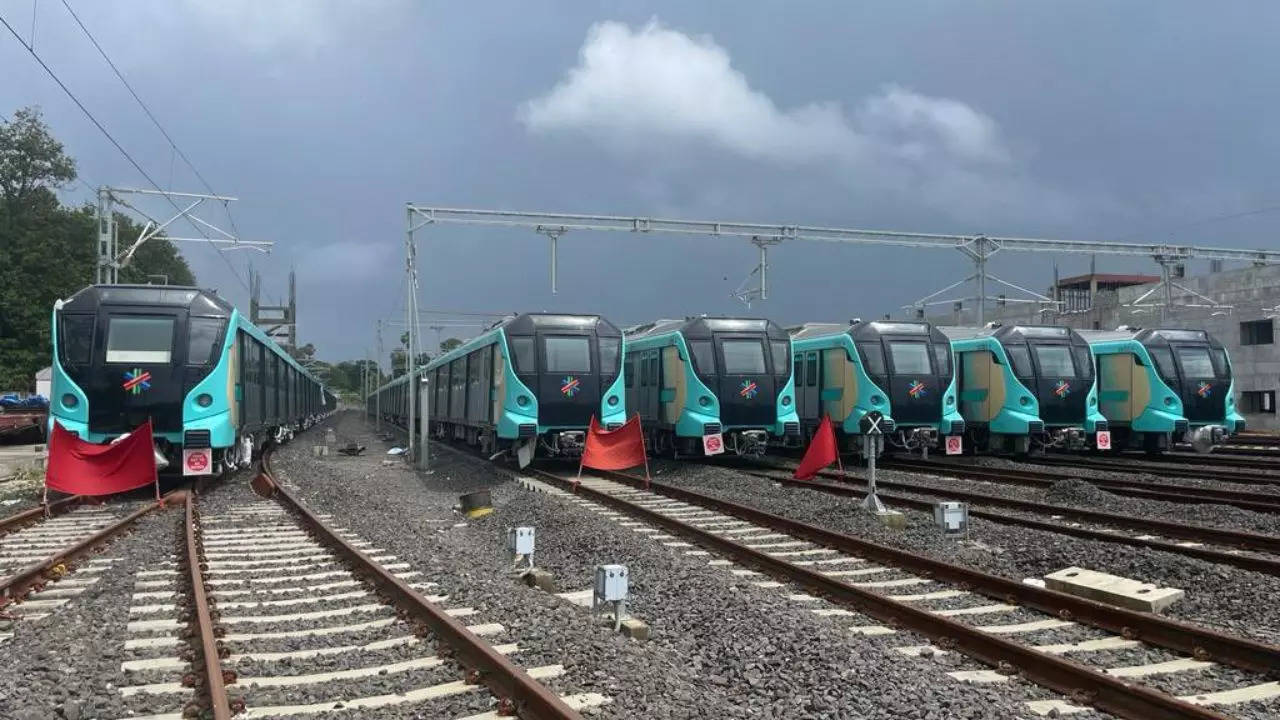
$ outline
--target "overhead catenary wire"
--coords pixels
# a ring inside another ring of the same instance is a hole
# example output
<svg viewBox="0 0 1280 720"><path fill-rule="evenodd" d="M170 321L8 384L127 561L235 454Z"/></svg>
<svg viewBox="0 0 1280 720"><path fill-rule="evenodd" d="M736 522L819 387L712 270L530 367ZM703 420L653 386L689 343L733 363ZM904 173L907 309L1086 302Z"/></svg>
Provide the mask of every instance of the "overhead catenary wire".
<svg viewBox="0 0 1280 720"><path fill-rule="evenodd" d="M174 208L181 213L182 209L128 152L70 89L34 49L3 16L0 16L0 22L27 51L81 111L99 130L117 150L146 180L154 188L163 195ZM246 290L250 290L248 283L240 275L223 252L201 228L196 227L197 231L204 237L217 252L237 280Z"/></svg>

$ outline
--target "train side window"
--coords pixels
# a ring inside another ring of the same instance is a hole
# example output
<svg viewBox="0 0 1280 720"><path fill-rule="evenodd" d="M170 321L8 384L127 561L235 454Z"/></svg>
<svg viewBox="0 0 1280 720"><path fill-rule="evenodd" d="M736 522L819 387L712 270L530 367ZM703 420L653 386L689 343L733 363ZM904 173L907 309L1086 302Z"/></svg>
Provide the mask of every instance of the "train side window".
<svg viewBox="0 0 1280 720"><path fill-rule="evenodd" d="M515 372L525 374L535 372L535 346L533 337L508 337L508 343Z"/></svg>
<svg viewBox="0 0 1280 720"><path fill-rule="evenodd" d="M778 375L783 375L787 372L788 362L788 358L791 348L789 342L781 341L770 341L773 367L773 372Z"/></svg>
<svg viewBox="0 0 1280 720"><path fill-rule="evenodd" d="M1230 378L1230 369L1225 349L1220 348L1212 348L1211 355L1215 376L1219 378Z"/></svg>
<svg viewBox="0 0 1280 720"><path fill-rule="evenodd" d="M940 343L936 342L932 345L935 357L935 363L938 375L948 377L952 376L951 361L951 348L949 343Z"/></svg>
<svg viewBox="0 0 1280 720"><path fill-rule="evenodd" d="M690 353L693 357L695 371L703 375L715 375L714 355L711 341L690 341L688 345Z"/></svg>
<svg viewBox="0 0 1280 720"><path fill-rule="evenodd" d="M635 365L633 356L625 358L624 377L624 387L629 388L634 387L634 369Z"/></svg>
<svg viewBox="0 0 1280 720"><path fill-rule="evenodd" d="M598 351L600 372L605 375L612 375L616 373L618 368L618 361L621 342L620 338L601 337L597 339L598 347Z"/></svg>
<svg viewBox="0 0 1280 720"><path fill-rule="evenodd" d="M1034 376L1032 370L1030 354L1028 348L1024 345L1009 345L1004 348L1006 353L1010 360L1015 375L1020 378L1029 378Z"/></svg>
<svg viewBox="0 0 1280 720"><path fill-rule="evenodd" d="M806 387L815 387L817 384L818 368L818 357L816 352L811 352L806 355Z"/></svg>
<svg viewBox="0 0 1280 720"><path fill-rule="evenodd" d="M87 364L91 362L93 333L96 319L94 315L80 314L60 315L60 331L59 342L62 360L69 364Z"/></svg>
<svg viewBox="0 0 1280 720"><path fill-rule="evenodd" d="M1177 387L1177 375L1173 359L1172 352L1167 348L1148 348L1148 352L1155 362L1158 373L1165 382L1171 386Z"/></svg>
<svg viewBox="0 0 1280 720"><path fill-rule="evenodd" d="M801 357L797 356L794 360L793 367L793 377L796 388L803 386L804 380L804 372L803 361Z"/></svg>
<svg viewBox="0 0 1280 720"><path fill-rule="evenodd" d="M866 372L871 375L878 375L883 376L885 373L885 360L882 346L880 342L862 342L857 344Z"/></svg>
<svg viewBox="0 0 1280 720"><path fill-rule="evenodd" d="M1073 351L1075 358L1076 366L1082 373L1082 377L1089 377L1094 371L1094 366L1089 348L1082 346L1074 346Z"/></svg>
<svg viewBox="0 0 1280 720"><path fill-rule="evenodd" d="M225 322L216 318L208 318L194 317L189 320L188 329L188 347L187 364L192 365L205 365L213 358L218 356L217 350Z"/></svg>

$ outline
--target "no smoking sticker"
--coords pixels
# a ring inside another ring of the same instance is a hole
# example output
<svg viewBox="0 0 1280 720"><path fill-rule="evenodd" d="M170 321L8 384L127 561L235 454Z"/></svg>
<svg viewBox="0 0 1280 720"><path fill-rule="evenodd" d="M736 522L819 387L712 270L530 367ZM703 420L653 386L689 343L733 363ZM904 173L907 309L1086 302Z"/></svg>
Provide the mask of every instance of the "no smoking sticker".
<svg viewBox="0 0 1280 720"><path fill-rule="evenodd" d="M184 475L202 475L207 474L211 465L211 450L207 448L200 449L183 449L183 471Z"/></svg>
<svg viewBox="0 0 1280 720"><path fill-rule="evenodd" d="M945 451L947 455L954 455L961 454L963 451L962 436L956 435L946 436L945 447Z"/></svg>
<svg viewBox="0 0 1280 720"><path fill-rule="evenodd" d="M717 433L702 436L703 442L704 454L708 456L722 454L724 450L722 434Z"/></svg>

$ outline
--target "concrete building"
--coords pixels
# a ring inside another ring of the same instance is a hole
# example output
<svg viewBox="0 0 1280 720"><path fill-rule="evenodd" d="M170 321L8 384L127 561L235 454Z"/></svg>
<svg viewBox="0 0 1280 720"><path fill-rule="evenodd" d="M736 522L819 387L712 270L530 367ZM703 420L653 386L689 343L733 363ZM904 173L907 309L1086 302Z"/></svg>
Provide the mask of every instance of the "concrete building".
<svg viewBox="0 0 1280 720"><path fill-rule="evenodd" d="M1098 273L1062 279L1045 294L1058 299L1059 310L1051 304L989 302L986 315L990 322L1057 324L1079 328L1108 329L1123 325L1142 327L1175 327L1207 330L1225 345L1231 358L1239 407L1251 430L1280 430L1280 419L1276 405L1280 382L1280 347L1276 342L1276 318L1280 313L1280 266L1259 266L1183 278L1177 271L1169 289L1171 304L1165 305L1166 294L1158 276L1104 274ZM931 315L929 320L941 324L974 324L975 309L958 304L950 314Z"/></svg>

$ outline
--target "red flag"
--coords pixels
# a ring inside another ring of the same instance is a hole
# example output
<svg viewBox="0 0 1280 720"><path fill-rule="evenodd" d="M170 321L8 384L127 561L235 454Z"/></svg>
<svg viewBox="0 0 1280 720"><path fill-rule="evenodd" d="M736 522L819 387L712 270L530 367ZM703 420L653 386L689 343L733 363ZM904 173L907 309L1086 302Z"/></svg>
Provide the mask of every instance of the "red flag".
<svg viewBox="0 0 1280 720"><path fill-rule="evenodd" d="M55 491L78 495L108 495L126 491L151 484L158 479L153 443L151 422L149 420L122 440L110 445L102 445L85 442L55 421L48 446L49 450L46 473L46 487Z"/></svg>
<svg viewBox="0 0 1280 720"><path fill-rule="evenodd" d="M817 472L839 460L838 446L829 416L824 416L813 437L800 464L796 468L794 478L800 480L808 480L813 478Z"/></svg>
<svg viewBox="0 0 1280 720"><path fill-rule="evenodd" d="M603 470L622 470L644 464L647 484L649 479L649 474L640 417L637 413L624 423L622 427L610 431L600 428L595 417L591 418L580 463L579 478L583 467L588 467Z"/></svg>

